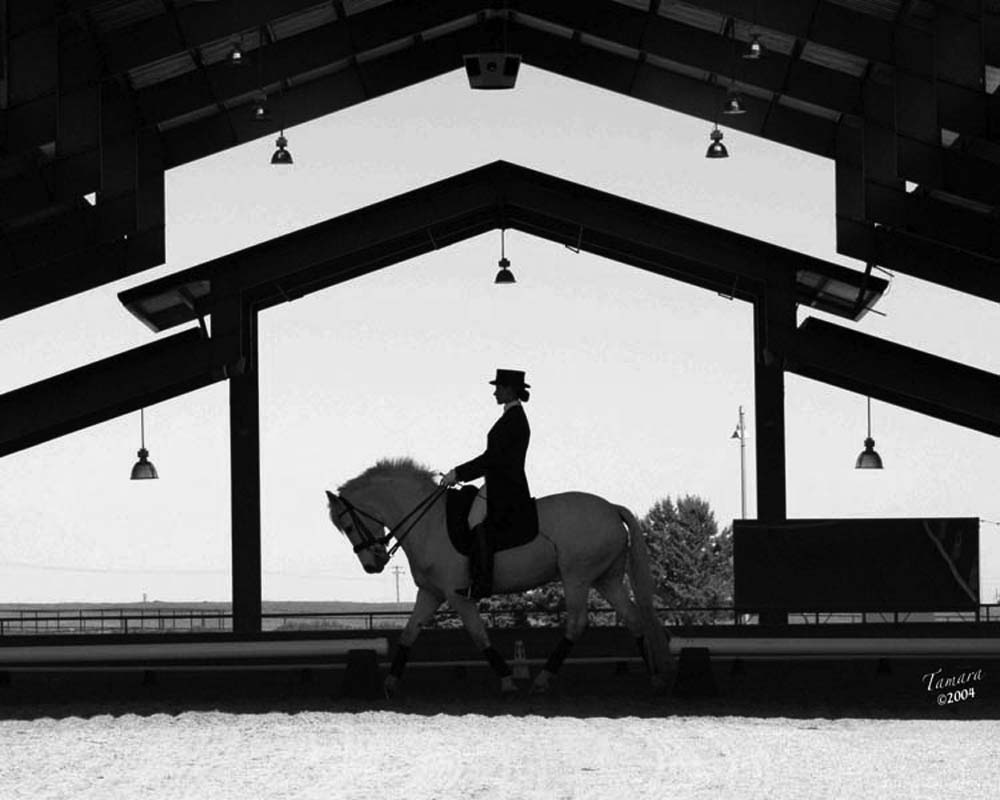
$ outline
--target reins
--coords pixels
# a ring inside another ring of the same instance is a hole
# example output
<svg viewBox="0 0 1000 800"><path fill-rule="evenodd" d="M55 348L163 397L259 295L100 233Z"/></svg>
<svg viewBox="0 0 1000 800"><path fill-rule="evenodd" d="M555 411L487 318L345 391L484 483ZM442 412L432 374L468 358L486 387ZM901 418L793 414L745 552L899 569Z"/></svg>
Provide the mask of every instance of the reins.
<svg viewBox="0 0 1000 800"><path fill-rule="evenodd" d="M364 535L364 540L353 548L355 553L376 545L385 545L395 537L396 542L387 552L388 558L392 557L401 545L403 540L410 534L416 525L448 488L447 486L439 486L429 495L424 498L393 527L388 526L384 521L357 507L344 496L338 497L347 509L339 515L350 513L355 525ZM389 528L388 532L380 537L374 537L360 519L358 515L366 517L380 526L384 529ZM415 515L416 516L401 533L397 532Z"/></svg>

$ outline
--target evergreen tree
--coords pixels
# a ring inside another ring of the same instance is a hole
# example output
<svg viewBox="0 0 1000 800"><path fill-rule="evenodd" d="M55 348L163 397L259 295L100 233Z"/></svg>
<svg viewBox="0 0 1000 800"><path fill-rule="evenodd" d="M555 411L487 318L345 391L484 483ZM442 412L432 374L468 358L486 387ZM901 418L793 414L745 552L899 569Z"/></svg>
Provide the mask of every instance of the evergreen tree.
<svg viewBox="0 0 1000 800"><path fill-rule="evenodd" d="M708 503L698 496L688 495L678 499L676 504L669 497L656 503L641 521L650 555L657 597L662 606L680 609L732 605L732 529L728 525L721 533ZM681 624L704 623L725 615L716 612L679 610L672 615L672 622Z"/></svg>

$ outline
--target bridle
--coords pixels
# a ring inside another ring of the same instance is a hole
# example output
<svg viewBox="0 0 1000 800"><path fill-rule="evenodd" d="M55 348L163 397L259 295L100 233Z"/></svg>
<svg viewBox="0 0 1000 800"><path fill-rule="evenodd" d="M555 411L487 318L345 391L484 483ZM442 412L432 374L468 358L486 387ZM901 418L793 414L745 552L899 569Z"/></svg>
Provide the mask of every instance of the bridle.
<svg viewBox="0 0 1000 800"><path fill-rule="evenodd" d="M392 528L379 518L359 508L344 496L332 495L344 505L344 509L336 515L338 520L346 514L349 514L353 525L361 537L361 542L353 546L353 550L356 554L368 549L387 545L394 537L397 541L386 553L390 559L400 547L402 542L434 504L447 490L447 486L440 486L422 500ZM361 518L366 518L380 526L382 530L389 529L383 536L375 536ZM405 525L406 529L399 532Z"/></svg>

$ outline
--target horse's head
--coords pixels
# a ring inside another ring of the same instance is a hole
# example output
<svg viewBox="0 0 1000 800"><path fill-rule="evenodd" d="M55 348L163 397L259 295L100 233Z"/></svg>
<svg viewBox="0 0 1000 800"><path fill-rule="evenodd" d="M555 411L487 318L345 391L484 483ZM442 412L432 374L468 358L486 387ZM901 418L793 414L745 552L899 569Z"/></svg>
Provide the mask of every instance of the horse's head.
<svg viewBox="0 0 1000 800"><path fill-rule="evenodd" d="M369 525L378 525L377 521L370 515L355 506L348 500L331 492L327 491L330 518L335 527L347 537L365 571L370 574L381 573L390 559L384 542L381 538L383 532L380 525L377 536L370 530Z"/></svg>

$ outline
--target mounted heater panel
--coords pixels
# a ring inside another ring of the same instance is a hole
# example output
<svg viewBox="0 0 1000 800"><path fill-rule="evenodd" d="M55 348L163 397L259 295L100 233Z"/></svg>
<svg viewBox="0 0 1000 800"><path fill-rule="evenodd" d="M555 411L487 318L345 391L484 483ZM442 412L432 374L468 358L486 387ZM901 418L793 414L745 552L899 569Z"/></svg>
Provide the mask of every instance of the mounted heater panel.
<svg viewBox="0 0 1000 800"><path fill-rule="evenodd" d="M522 56L499 52L464 55L464 62L471 89L509 89L514 88Z"/></svg>

